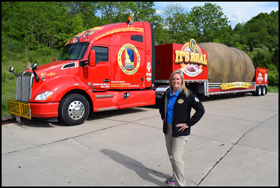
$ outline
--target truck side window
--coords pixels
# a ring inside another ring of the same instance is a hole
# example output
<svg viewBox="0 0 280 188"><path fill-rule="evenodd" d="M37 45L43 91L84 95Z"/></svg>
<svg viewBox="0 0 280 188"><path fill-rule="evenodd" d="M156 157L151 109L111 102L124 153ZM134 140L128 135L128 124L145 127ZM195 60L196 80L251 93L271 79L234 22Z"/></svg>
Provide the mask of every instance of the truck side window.
<svg viewBox="0 0 280 188"><path fill-rule="evenodd" d="M140 42L143 42L143 36L141 35L132 35L131 37L131 41L132 40Z"/></svg>
<svg viewBox="0 0 280 188"><path fill-rule="evenodd" d="M91 48L91 50L95 50L96 61L96 65L99 61L100 62L108 61L108 49L107 47L103 47L95 46Z"/></svg>

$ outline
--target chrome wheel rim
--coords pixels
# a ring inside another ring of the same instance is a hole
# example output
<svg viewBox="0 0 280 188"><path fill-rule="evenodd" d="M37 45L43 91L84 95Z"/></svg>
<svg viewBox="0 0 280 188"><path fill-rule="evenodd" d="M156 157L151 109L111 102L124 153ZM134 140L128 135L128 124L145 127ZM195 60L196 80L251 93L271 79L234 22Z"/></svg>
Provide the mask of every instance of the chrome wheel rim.
<svg viewBox="0 0 280 188"><path fill-rule="evenodd" d="M71 102L68 108L68 114L70 118L74 120L78 120L83 117L84 113L85 113L85 109L84 104L80 101L74 101L72 102Z"/></svg>
<svg viewBox="0 0 280 188"><path fill-rule="evenodd" d="M260 87L258 90L259 95L261 95L261 91L262 91Z"/></svg>

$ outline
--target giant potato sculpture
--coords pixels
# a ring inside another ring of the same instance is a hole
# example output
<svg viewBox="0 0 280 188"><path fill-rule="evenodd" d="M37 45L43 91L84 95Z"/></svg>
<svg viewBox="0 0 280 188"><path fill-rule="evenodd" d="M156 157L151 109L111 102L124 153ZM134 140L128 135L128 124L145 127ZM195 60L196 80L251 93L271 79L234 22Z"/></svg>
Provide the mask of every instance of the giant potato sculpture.
<svg viewBox="0 0 280 188"><path fill-rule="evenodd" d="M255 73L255 69L253 64L249 56L245 53L237 48L229 47L223 44L217 43L201 43L197 45L204 49L205 49L208 55L208 77L210 83L217 83L240 82L252 82Z"/></svg>

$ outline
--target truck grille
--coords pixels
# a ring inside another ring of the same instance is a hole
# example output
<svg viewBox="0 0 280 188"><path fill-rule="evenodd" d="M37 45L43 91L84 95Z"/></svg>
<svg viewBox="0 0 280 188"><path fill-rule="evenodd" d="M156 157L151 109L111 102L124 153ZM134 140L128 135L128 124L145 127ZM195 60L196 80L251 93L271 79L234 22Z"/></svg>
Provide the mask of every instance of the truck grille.
<svg viewBox="0 0 280 188"><path fill-rule="evenodd" d="M27 102L29 101L31 96L33 75L32 73L24 72L23 71L22 75L21 75L17 77L16 86L16 98L18 101L22 101Z"/></svg>

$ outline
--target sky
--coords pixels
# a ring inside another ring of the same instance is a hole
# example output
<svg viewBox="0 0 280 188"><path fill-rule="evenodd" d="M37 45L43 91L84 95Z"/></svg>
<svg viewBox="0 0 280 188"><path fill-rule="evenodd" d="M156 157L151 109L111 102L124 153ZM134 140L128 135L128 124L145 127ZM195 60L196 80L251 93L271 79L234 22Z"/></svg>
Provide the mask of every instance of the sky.
<svg viewBox="0 0 280 188"><path fill-rule="evenodd" d="M224 15L228 16L230 22L229 23L232 27L233 30L235 26L235 25L239 23L245 23L262 12L262 13L266 13L270 14L272 10L277 11L279 6L279 2L277 1L247 1L243 2L239 1L225 1L227 2L220 1L214 2L216 1L207 1L207 3L210 3L215 4L221 7L224 14ZM161 2L159 1L155 1L154 4L155 4L154 8L156 9L159 14L163 12L167 5L174 4L174 5L177 3L184 7L187 12L190 12L193 7L196 6L204 6L206 2L202 1L177 1L179 2L173 1L165 1Z"/></svg>

